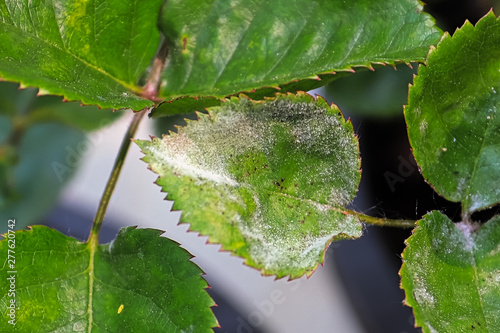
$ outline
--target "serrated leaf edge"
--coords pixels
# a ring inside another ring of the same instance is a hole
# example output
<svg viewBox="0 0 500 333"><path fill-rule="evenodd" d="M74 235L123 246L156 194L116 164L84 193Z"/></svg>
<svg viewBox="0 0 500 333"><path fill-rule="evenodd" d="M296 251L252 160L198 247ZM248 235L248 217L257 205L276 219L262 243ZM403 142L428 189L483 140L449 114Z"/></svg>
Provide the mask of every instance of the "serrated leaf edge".
<svg viewBox="0 0 500 333"><path fill-rule="evenodd" d="M311 270L305 270L305 272L298 276L286 274L282 275L267 273L264 269L256 267L250 264L248 258L242 257L225 248L223 244L210 241L211 236L192 229L191 223L183 219L182 209L176 209L176 201L169 198L170 194L168 191L164 190L162 185L160 185L159 181L161 177L159 175L153 183L160 188L160 192L167 194L163 200L173 203L170 212L181 212L181 216L177 225L188 224L187 232L194 233L201 237L207 237L206 244L216 245L220 246L219 252L227 252L232 256L242 259L244 264L259 271L262 276L274 276L276 280L288 277L288 281L298 279L305 275L307 279L316 271L320 264L323 266L327 250L331 243L338 240L351 239L356 239L360 237L349 236L343 232L333 236L326 242L322 253L322 257ZM349 124L352 130L352 123L350 119L346 119L340 109L333 103L329 103L322 96L316 95L316 98L304 91L297 91L296 94L290 92L284 93L277 93L274 97L268 96L264 97L264 100L253 100L241 92L238 96L232 95L221 100L222 102L233 101L237 101L242 98L254 103L265 103L266 101L289 97L304 98L309 98L309 102L319 103L330 109L335 109L339 111L339 116L344 124ZM178 135L191 122L197 121L202 117L206 117L210 118L210 111L206 114L197 112L198 120L186 119L186 126L176 126L178 132L169 131L169 135ZM147 169L156 174L149 165L147 155L139 159L147 164ZM337 212L346 213L328 205L320 204L329 208ZM361 159L358 157L358 168L361 174ZM156 139L160 139L150 135L151 140ZM357 219L362 227L363 223ZM359 143L356 139L358 147L359 152ZM141 148L141 153L146 154ZM162 137L168 136L165 133Z"/></svg>
<svg viewBox="0 0 500 333"><path fill-rule="evenodd" d="M500 22L500 16L497 17L493 11L493 7L486 14L477 21L476 25L473 25L469 20L465 20L464 24L460 27L456 29L452 36L447 31L442 35L440 40L436 46L432 45L429 50L425 61L419 66L428 66L429 61L437 49L442 43L446 43L452 40L456 35L459 39L466 29L475 29L476 27L484 22L484 19L494 19ZM408 129L408 125L407 116L406 110L410 103L409 99L411 94L411 92L415 85L415 81L419 75L417 74L413 74L413 83L408 84L408 103L403 106L403 113L407 129ZM423 173L417 159L415 158L417 165L418 169L424 180L434 191L444 198L453 202L463 202L460 200L454 200L441 195L434 185L431 183ZM498 204L498 202L469 212L470 213L480 210L484 210L493 207ZM412 141L410 137L408 137L410 148L414 157L413 150L413 145Z"/></svg>
<svg viewBox="0 0 500 333"><path fill-rule="evenodd" d="M203 277L207 274L201 267L192 260L195 256L186 249L178 242L170 238L164 237L165 238L179 246L183 250L187 253L189 257L188 261L198 269L200 273L200 278L205 282L206 286L203 290L207 295L211 301L210 309L216 321L216 326L210 327L212 328L221 327L217 319L217 318L213 312L213 308L218 306L208 292L211 287L207 280ZM32 226L28 226L24 229L19 230L15 230L14 233L28 233L33 234L35 229L39 229L46 228L54 231L65 237L74 239L81 245L87 244L89 251L97 252L97 249L92 248L91 244L88 240L84 242L78 240L71 236L66 235L54 228L48 226L42 225L34 225ZM141 228L137 225L133 226L127 226L120 229L120 231L125 228L130 229L138 230L143 229L151 231L156 232L157 237L160 238L167 232L161 229L153 228ZM113 240L108 243L98 245L108 245L110 249L116 239L116 236ZM0 237L4 238L0 240L0 242L7 240L6 235L8 233L0 234ZM89 324L92 319L93 310L89 313L88 311L89 319ZM89 302L89 309L92 305L91 299ZM92 272L89 276L89 283L91 277L93 277ZM88 297L91 298L91 293ZM93 266L92 271L93 273Z"/></svg>

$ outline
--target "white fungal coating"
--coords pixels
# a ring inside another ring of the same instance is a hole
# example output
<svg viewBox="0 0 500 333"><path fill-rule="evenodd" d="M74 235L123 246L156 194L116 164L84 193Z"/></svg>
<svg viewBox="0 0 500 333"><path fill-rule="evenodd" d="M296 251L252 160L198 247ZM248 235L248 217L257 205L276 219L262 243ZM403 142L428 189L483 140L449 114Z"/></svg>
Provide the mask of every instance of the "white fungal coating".
<svg viewBox="0 0 500 333"><path fill-rule="evenodd" d="M359 154L356 140L349 124L323 101L316 101L307 95L282 96L275 100L264 102L254 102L244 99L227 101L223 106L212 108L208 114L200 114L198 121L188 121L187 126L161 139L154 139L152 143L140 142L150 167L162 177L173 175L186 180L185 187L197 186L216 189L220 202L198 203L197 207L181 207L186 218L194 218L193 209L202 209L206 205L210 205L211 212L225 211L224 207L237 207L220 218L238 230L248 247L248 260L268 273L283 275L286 267L292 276L299 276L312 271L322 259L325 247L332 239L339 236L352 238L361 236L361 225L357 219L338 212L351 201L356 192L359 180ZM164 189L169 192L168 183Z"/></svg>

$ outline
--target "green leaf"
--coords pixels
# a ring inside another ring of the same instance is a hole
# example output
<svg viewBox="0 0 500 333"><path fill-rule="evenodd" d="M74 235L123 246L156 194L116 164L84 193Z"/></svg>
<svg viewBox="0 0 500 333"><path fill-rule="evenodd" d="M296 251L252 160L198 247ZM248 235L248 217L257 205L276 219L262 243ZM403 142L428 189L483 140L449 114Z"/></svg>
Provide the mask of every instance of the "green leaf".
<svg viewBox="0 0 500 333"><path fill-rule="evenodd" d="M409 95L409 104L405 111L409 137L415 157L424 176L437 192L452 201L461 201L464 213L488 207L500 202L500 118L498 114L500 107L500 21L491 11L477 23L475 28L468 22L452 36L445 35L435 51L430 53L427 67L421 66Z"/></svg>
<svg viewBox="0 0 500 333"><path fill-rule="evenodd" d="M402 115L403 111L403 105L407 103L408 97L408 86L413 80L413 76L417 71L405 65L400 65L395 68L389 66L385 67L375 67L375 71L362 70L342 78L335 80L326 86L326 91L331 100L343 110L349 114L358 115L366 117L388 117Z"/></svg>
<svg viewBox="0 0 500 333"><path fill-rule="evenodd" d="M63 235L56 231L42 226L34 226L32 230L6 234L7 239L15 239L15 243L4 240L0 242L0 253L4 259L8 256L9 244L14 244L15 268L10 268L7 262L0 270L2 285L0 308L6 309L12 298L8 293L10 282L7 278L14 275L15 284L16 326L9 325L6 315L0 323L0 332L140 332L146 330L153 332L212 332L211 327L218 325L210 308L214 304L204 289L208 286L201 276L202 272L195 264L189 261L192 256L175 242L159 236L161 231L147 229L123 228L112 243L95 247Z"/></svg>
<svg viewBox="0 0 500 333"><path fill-rule="evenodd" d="M184 114L191 113L195 111L203 111L206 107L217 106L221 104L222 100L218 98L205 96L207 97L197 97L195 98L191 97L187 97L175 99L170 101L166 101L160 104L151 112L150 116L154 118Z"/></svg>
<svg viewBox="0 0 500 333"><path fill-rule="evenodd" d="M323 259L325 248L332 240L361 237L361 225L357 218L342 211L355 195L360 178L358 144L350 122L346 122L337 108L331 107L322 99L315 100L304 92L297 95L279 95L276 99L254 102L245 98L226 100L222 106L209 109L208 115L199 114L199 121L190 121L176 133L149 141L136 141L146 155L144 159L159 176L157 182L174 202L174 208L183 210L181 221L191 224L191 229L209 237L209 241L222 244L222 248L244 258L246 263L261 270L265 274L296 278L305 274L310 275Z"/></svg>
<svg viewBox="0 0 500 333"><path fill-rule="evenodd" d="M441 213L434 211L422 219L407 242L407 247L403 254L404 263L400 272L402 278L401 285L406 294L406 304L413 307L417 325L422 327L424 332L434 333L477 332L487 332L491 333L500 331L500 291L499 287L500 275L500 216L495 217L476 231L479 225L463 222L455 224Z"/></svg>
<svg viewBox="0 0 500 333"><path fill-rule="evenodd" d="M429 15L422 13L422 4L415 0L342 1L338 0L289 1L282 3L259 0L242 2L233 0L172 0L165 3L160 20L160 27L170 45L168 63L162 75L161 97L172 99L182 96L209 96L222 97L243 91L248 92L269 86L267 94L274 94L279 85L299 80L283 91L307 90L326 84L318 80L318 74L330 74L334 72L350 70L354 66L370 67L372 63L393 64L397 62L424 61L430 45L438 42L440 34Z"/></svg>
<svg viewBox="0 0 500 333"><path fill-rule="evenodd" d="M62 95L68 100L80 100L87 104L96 104L104 108L131 108L138 110L151 105L153 103L134 94L142 92L137 84L157 50L160 38L156 23L162 0L141 1L137 0L111 0L101 1L79 0L37 0L35 1L4 1L0 3L0 76L5 79L20 82L25 86L40 87L44 93Z"/></svg>
<svg viewBox="0 0 500 333"><path fill-rule="evenodd" d="M70 178L79 165L82 157L103 139L98 137L88 142L81 130L97 129L114 121L121 115L107 110L100 110L96 107L82 107L77 103L62 103L60 97L52 96L36 97L37 89L19 90L16 83L0 82L0 220L5 221L9 218L16 217L21 228L39 221L54 204L62 187ZM4 223L0 228L0 232L7 231Z"/></svg>

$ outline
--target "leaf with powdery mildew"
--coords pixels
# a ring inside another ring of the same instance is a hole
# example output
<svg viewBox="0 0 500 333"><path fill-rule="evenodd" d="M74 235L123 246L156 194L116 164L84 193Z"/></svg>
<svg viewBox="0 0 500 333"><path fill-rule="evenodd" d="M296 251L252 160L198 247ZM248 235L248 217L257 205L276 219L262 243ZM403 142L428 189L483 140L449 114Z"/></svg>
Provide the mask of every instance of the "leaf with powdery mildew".
<svg viewBox="0 0 500 333"><path fill-rule="evenodd" d="M138 96L141 92L138 82L154 56L160 41L160 35L156 23L163 0L110 0L102 1L80 0L35 0L31 1L0 1L0 77L7 80L21 82L23 86L39 87L45 94L63 95L68 100L80 100L87 104L94 104L104 108L131 108L137 111L154 103Z"/></svg>
<svg viewBox="0 0 500 333"><path fill-rule="evenodd" d="M209 109L208 115L200 114L198 121L188 121L187 127L180 127L178 132L150 141L135 141L146 155L144 159L159 176L157 182L174 202L174 208L183 210L181 221L191 224L191 229L209 237L209 241L222 244L222 248L244 258L247 264L261 270L263 274L296 277L311 275L324 256L325 248L332 240L361 237L361 225L357 218L344 213L343 208L354 198L360 179L360 161L357 141L350 122L346 122L339 110L322 99L316 100L303 92L298 95L280 95L276 98L258 102L252 101L243 96L225 101L222 106Z"/></svg>
<svg viewBox="0 0 500 333"><path fill-rule="evenodd" d="M496 216L477 230L479 226L468 222L454 223L440 212L434 211L422 219L407 242L407 246L403 254L404 263L400 272L401 278L401 285L406 294L405 303L413 308L417 325L422 327L424 333L448 333L463 332L492 333L500 331L500 217Z"/></svg>
<svg viewBox="0 0 500 333"><path fill-rule="evenodd" d="M421 66L409 93L409 105L405 110L409 139L413 148L413 152L425 178L439 193L449 200L461 202L464 213L469 214L474 211L492 206L500 202L500 20L491 11L474 26L467 21L453 36L445 35L435 50L428 55L428 66Z"/></svg>
<svg viewBox="0 0 500 333"><path fill-rule="evenodd" d="M6 262L0 269L0 310L5 314L12 298L8 293L8 277L14 276L15 286L15 326L9 324L7 315L0 322L0 332L145 332L213 332L211 328L218 324L210 308L214 304L206 291L207 283L201 276L202 271L190 260L192 256L175 242L160 236L161 232L157 230L128 227L121 229L115 240L108 244L94 246L91 242L83 243L44 226L35 226L31 229L5 234L6 239L0 242L0 255L6 260L11 253L16 261Z"/></svg>

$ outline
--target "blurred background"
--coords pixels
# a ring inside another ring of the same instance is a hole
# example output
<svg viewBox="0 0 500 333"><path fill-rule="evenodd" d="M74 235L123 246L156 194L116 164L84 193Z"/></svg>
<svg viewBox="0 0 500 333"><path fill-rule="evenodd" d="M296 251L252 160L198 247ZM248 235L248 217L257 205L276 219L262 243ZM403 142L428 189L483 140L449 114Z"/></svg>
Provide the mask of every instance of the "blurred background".
<svg viewBox="0 0 500 333"><path fill-rule="evenodd" d="M218 305L213 309L221 326L215 333L297 333L301 332L384 333L401 333L420 332L414 328L411 309L403 306L404 293L399 287L400 255L411 230L367 227L362 238L355 241L341 241L330 246L325 261L311 277L290 281L261 276L259 272L243 265L243 260L219 251L219 245L206 245L207 238L187 231L188 225L177 225L180 212L171 212L172 203L164 200L165 194L155 185L156 175L148 170L137 147L133 145L129 154L108 211L100 241L107 242L113 239L121 227L131 225L166 230L164 236L174 239L195 256L194 260L206 273L205 277L211 286L209 292ZM36 98L34 90L17 91L17 85L2 83L0 96L0 219L15 216L24 225L42 223L80 239L86 239L95 212L131 114L86 108L85 114L77 112L79 105L74 103L75 112L61 124L50 123L54 113L67 111L56 109L61 98L53 97ZM407 137L402 107L407 101L407 89L418 69L415 63L412 68L406 65L379 67L375 71L361 70L310 93L320 95L339 106L346 118L350 118L359 137L363 174L358 194L351 207L372 216L417 219L429 211L439 209L455 220L460 219L460 205L443 200L424 181L412 156ZM467 20L474 23L494 6L497 16L500 11L500 0L429 0L424 9L436 18L438 26L451 34ZM151 134L160 135L192 114L160 121L144 121L135 137L145 139ZM38 116L27 119L28 105ZM78 117L90 120L82 125ZM17 110L17 114L9 114L7 110ZM11 185L13 179L17 183L14 190ZM19 94L13 102L11 94Z"/></svg>

